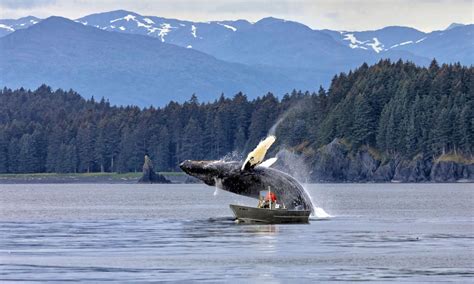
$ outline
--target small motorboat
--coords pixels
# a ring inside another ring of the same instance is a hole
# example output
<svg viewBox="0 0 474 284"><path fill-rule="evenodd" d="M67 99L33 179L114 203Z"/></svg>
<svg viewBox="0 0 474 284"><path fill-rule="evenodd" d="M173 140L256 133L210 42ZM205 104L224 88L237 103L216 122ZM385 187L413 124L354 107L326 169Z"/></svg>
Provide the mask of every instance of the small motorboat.
<svg viewBox="0 0 474 284"><path fill-rule="evenodd" d="M230 207L234 214L237 221L247 223L264 223L269 224L292 223L308 223L311 212L310 210L291 210L284 208L259 208L239 205L235 205L231 204Z"/></svg>
<svg viewBox="0 0 474 284"><path fill-rule="evenodd" d="M271 191L270 187L266 190L262 190L259 194L259 202L257 207L253 207L238 205L229 205L234 214L237 221L247 223L265 223L269 224L290 223L308 223L311 212L310 210L305 210L287 209L285 205L277 202L277 197L275 193Z"/></svg>

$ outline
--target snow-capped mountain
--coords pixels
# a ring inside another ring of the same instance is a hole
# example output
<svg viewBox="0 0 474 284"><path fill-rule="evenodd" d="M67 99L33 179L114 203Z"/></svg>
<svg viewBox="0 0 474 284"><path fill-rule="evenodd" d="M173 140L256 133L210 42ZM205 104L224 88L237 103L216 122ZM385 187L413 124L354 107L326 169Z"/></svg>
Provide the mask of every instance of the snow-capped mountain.
<svg viewBox="0 0 474 284"><path fill-rule="evenodd" d="M442 31L435 31L428 34L420 41L397 47L396 49L406 51L415 54L422 54L426 57L431 58L435 58L440 62L446 63L459 62L466 65L474 64L474 24L469 25L462 25L450 28L450 29Z"/></svg>
<svg viewBox="0 0 474 284"><path fill-rule="evenodd" d="M171 43L188 48L192 48L201 44L207 41L218 41L238 30L244 29L252 25L245 20L233 21L193 22L174 19L170 19L154 16L143 16L136 13L122 10L88 15L75 21L85 25L92 26L103 30L145 35L158 38L163 42Z"/></svg>
<svg viewBox="0 0 474 284"><path fill-rule="evenodd" d="M163 42L175 44L183 47L196 49L224 60L247 64L258 64L283 67L304 67L317 63L322 65L333 66L332 70L348 70L363 61L373 62L381 58L402 59L411 60L419 64L425 64L433 58L437 58L442 62L452 62L459 61L466 64L474 63L473 56L468 54L466 48L474 48L470 35L473 29L473 25L452 24L444 31L425 33L409 27L391 26L377 30L356 32L348 31L314 30L300 23L272 18L265 18L253 24L245 20L229 21L194 22L150 16L143 16L129 11L120 10L104 13L94 14L75 20L104 30L146 35L159 38ZM464 29L464 36L456 36L456 41L447 40L451 35L439 36L444 33L459 34L458 28ZM446 54L447 49L454 51Z"/></svg>
<svg viewBox="0 0 474 284"><path fill-rule="evenodd" d="M269 17L253 23L244 20L230 21L193 22L149 16L143 16L129 11L120 10L90 15L76 20L84 25L96 27L103 30L145 35L158 38L163 42L175 44L182 47L196 49L226 61L250 65L259 65L277 67L289 77L302 82L298 87L305 88L313 88L317 84L325 84L336 73L354 68L364 62L372 63L382 58L375 53L368 53L361 50L351 48L344 42L339 41L324 31L314 30L300 23ZM404 52L385 53L384 57L396 60L402 56L419 64L426 64L428 59Z"/></svg>
<svg viewBox="0 0 474 284"><path fill-rule="evenodd" d="M275 66L287 65L301 67L308 64L314 64L313 60L326 61L339 65L338 61L342 61L342 66L351 67L362 61L372 62L382 58L400 58L414 61L420 65L435 57L442 62L451 62L460 61L465 64L472 64L474 60L467 52L466 48L474 48L472 37L473 25L451 24L446 30L426 33L407 27L393 26L371 31L349 31L313 30L303 24L272 18L265 18L253 24L245 20L225 21L195 22L151 16L144 16L124 9L101 13L93 14L74 20L82 24L109 31L144 35L157 38L164 42L187 48L192 48L229 61L247 64L259 64ZM15 20L0 20L0 37L19 29L28 27L41 20L30 16ZM450 50L457 53L444 53ZM349 51L340 46L349 47ZM462 36L457 29L462 29ZM313 56L316 52L321 56ZM454 36L457 41L452 41ZM329 35L330 39L323 34Z"/></svg>
<svg viewBox="0 0 474 284"><path fill-rule="evenodd" d="M163 105L172 100L185 101L194 93L203 101L211 101L222 93L233 95L240 91L244 92L253 97L271 91L277 93L286 92L290 86L297 86L298 82L293 81L275 71L256 66L249 66L223 61L201 52L166 43L157 38L131 34L108 32L58 17L50 17L27 29L18 30L0 39L0 86L34 88L44 83L56 88L73 89L88 97L93 95L97 98L106 97L115 104L134 104L142 106Z"/></svg>
<svg viewBox="0 0 474 284"><path fill-rule="evenodd" d="M119 10L91 15L75 20L49 20L46 25L36 24L40 19L29 17L16 20L0 20L5 27L0 30L0 85L34 87L38 84L51 82L51 85L66 88L73 87L87 95L106 96L112 98L114 103L145 102L157 104L165 102L171 98L182 101L195 93L205 100L211 99L222 92L231 95L237 91L245 91L251 97L270 91L280 94L294 89L315 90L321 85L328 86L331 79L335 74L353 69L365 62L370 64L384 58L409 60L420 65L428 65L434 57L441 63L460 62L465 65L474 64L474 42L473 38L474 25L455 25L446 30L426 33L407 27L387 27L379 30L358 32L323 30L314 30L300 23L269 17L253 23L244 20L228 21L195 22L141 15L133 12ZM127 95L138 91L133 99Z"/></svg>
<svg viewBox="0 0 474 284"><path fill-rule="evenodd" d="M389 27L386 27L382 29L371 31L354 32L348 31L342 31L338 32L329 30L324 30L334 38L340 42L347 45L353 49L360 49L378 53L391 50L391 49L408 44L417 43L423 41L427 36L427 34L412 28L404 27L393 26Z"/></svg>
<svg viewBox="0 0 474 284"><path fill-rule="evenodd" d="M358 49L378 53L382 56L386 53L392 51L404 51L412 54L429 58L435 58L439 61L449 63L458 61L465 64L474 64L474 56L472 50L474 50L474 41L473 39L474 25L466 25L453 23L448 28L443 31L434 31L429 33L425 33L412 28L404 27L388 27L378 30L371 31L353 32L344 31L338 32L328 30L324 30L335 39L342 43L346 44L353 49Z"/></svg>
<svg viewBox="0 0 474 284"><path fill-rule="evenodd" d="M31 16L21 18L17 19L0 19L0 37L4 36L17 30L26 28L37 23L42 20L38 18Z"/></svg>

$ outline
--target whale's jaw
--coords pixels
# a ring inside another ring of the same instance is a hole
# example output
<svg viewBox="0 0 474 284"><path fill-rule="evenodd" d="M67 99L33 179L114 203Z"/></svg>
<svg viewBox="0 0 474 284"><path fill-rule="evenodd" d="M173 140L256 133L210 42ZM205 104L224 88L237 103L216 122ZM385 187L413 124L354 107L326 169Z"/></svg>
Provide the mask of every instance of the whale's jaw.
<svg viewBox="0 0 474 284"><path fill-rule="evenodd" d="M211 186L215 186L217 180L224 178L229 175L229 173L236 171L238 169L240 162L235 162L211 161L199 161L185 160L180 164L180 168L187 174L197 178L202 181L206 184Z"/></svg>
<svg viewBox="0 0 474 284"><path fill-rule="evenodd" d="M179 166L185 173L198 179L211 186L215 185L215 177L217 173L215 168L210 165L213 161L198 161L184 160Z"/></svg>

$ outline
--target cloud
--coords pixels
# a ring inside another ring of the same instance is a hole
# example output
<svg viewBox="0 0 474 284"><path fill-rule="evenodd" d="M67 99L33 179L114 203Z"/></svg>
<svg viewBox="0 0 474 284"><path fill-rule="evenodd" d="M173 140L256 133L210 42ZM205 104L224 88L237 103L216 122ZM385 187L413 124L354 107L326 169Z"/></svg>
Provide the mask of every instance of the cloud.
<svg viewBox="0 0 474 284"><path fill-rule="evenodd" d="M57 0L3 0L1 1L0 2L0 7L13 10L16 9L28 9L40 7L49 6L55 4L56 4Z"/></svg>
<svg viewBox="0 0 474 284"><path fill-rule="evenodd" d="M326 12L324 16L327 18L334 19L338 19L340 16L341 15L337 12L328 12L327 14Z"/></svg>
<svg viewBox="0 0 474 284"><path fill-rule="evenodd" d="M473 3L469 0L312 0L224 0L220 1L212 0L0 0L0 18L17 18L32 15L43 18L54 15L76 19L89 14L120 9L132 11L145 15L196 21L225 20L246 19L254 22L269 16L300 22L316 29L359 30L376 29L391 25L410 26L426 31L430 31L444 28L453 22L472 23Z"/></svg>

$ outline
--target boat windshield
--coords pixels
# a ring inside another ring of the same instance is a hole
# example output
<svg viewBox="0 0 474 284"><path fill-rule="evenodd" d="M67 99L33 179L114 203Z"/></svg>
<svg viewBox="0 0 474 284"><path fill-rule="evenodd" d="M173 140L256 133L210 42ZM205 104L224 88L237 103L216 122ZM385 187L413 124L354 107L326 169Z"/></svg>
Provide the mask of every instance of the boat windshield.
<svg viewBox="0 0 474 284"><path fill-rule="evenodd" d="M260 198L263 199L267 196L268 192L268 190L262 190L264 191L260 191Z"/></svg>

